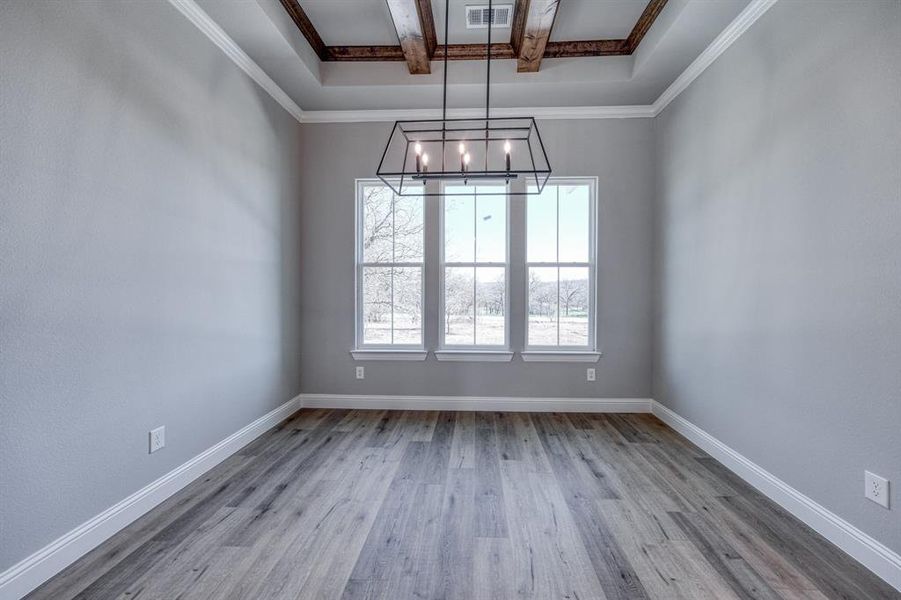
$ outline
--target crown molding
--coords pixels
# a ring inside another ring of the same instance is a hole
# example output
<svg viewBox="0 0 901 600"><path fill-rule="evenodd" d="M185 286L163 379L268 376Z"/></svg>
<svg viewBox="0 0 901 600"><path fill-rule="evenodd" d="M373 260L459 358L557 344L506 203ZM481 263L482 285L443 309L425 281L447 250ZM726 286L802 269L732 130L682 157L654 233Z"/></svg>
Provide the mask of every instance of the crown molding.
<svg viewBox="0 0 901 600"><path fill-rule="evenodd" d="M658 115L768 10L775 4L778 0L753 0L675 80L663 92L652 105L547 107L492 108L492 117L533 117L546 120L563 119L600 119L653 118ZM167 0L214 43L237 65L298 121L302 123L334 123L387 122L406 119L441 119L441 109L329 110L303 111L279 85L232 40L224 30L192 0ZM484 116L484 108L459 108L446 111L449 118L477 119Z"/></svg>
<svg viewBox="0 0 901 600"><path fill-rule="evenodd" d="M531 117L538 119L594 119L649 118L653 117L653 107L649 105L635 105L633 106L594 106L546 107L491 108L490 117L504 117L508 118ZM431 109L407 109L365 110L304 111L301 121L305 123L343 123L366 122L385 122L408 119L413 120L442 119L441 108ZM485 108L456 108L447 110L447 118L482 119L485 115Z"/></svg>
<svg viewBox="0 0 901 600"><path fill-rule="evenodd" d="M654 117L658 115L701 74L769 9L775 4L778 0L753 0L670 85L657 99L653 104Z"/></svg>
<svg viewBox="0 0 901 600"><path fill-rule="evenodd" d="M240 68L290 114L300 123L304 112L291 98L223 29L201 8L192 0L167 0L174 7L193 24L220 49Z"/></svg>

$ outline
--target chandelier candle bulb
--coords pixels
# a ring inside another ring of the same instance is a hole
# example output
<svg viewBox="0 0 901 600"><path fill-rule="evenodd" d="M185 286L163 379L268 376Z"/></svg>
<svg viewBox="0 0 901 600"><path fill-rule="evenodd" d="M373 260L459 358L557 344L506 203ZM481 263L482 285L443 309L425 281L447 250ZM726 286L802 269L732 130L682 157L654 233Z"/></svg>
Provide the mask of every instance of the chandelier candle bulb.
<svg viewBox="0 0 901 600"><path fill-rule="evenodd" d="M429 159L428 154L422 154L421 157L421 166L422 172L428 172L428 165Z"/></svg>
<svg viewBox="0 0 901 600"><path fill-rule="evenodd" d="M506 170L508 173L511 169L511 145L508 139L504 144L505 158L505 162Z"/></svg>
<svg viewBox="0 0 901 600"><path fill-rule="evenodd" d="M421 158L422 148L421 144L417 142L414 147L415 152L416 156L415 158L416 168L416 172L419 173L421 172Z"/></svg>

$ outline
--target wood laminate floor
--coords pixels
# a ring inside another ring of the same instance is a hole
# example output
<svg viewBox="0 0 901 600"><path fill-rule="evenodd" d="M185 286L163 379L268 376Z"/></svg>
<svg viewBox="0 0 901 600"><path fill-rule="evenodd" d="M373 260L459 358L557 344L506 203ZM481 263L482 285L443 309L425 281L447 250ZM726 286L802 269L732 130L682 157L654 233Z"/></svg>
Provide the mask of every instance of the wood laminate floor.
<svg viewBox="0 0 901 600"><path fill-rule="evenodd" d="M303 410L291 417L55 577L29 597L53 599L386 599L608 599L750 598L823 599L899 598L898 593L725 469L720 464L650 415L619 415Z"/></svg>

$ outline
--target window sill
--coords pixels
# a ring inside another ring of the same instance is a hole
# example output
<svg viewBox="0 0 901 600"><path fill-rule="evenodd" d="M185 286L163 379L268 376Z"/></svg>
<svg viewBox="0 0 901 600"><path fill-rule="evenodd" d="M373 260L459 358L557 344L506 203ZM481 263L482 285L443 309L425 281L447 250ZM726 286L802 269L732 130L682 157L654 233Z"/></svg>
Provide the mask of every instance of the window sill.
<svg viewBox="0 0 901 600"><path fill-rule="evenodd" d="M438 361L461 362L510 362L514 356L512 351L499 350L495 351L481 350L439 350L434 352Z"/></svg>
<svg viewBox="0 0 901 600"><path fill-rule="evenodd" d="M354 359L358 361L424 361L427 356L427 351L423 350L399 350L377 349L364 349L362 350L353 350L350 352Z"/></svg>
<svg viewBox="0 0 901 600"><path fill-rule="evenodd" d="M523 352L521 355L524 362L565 362L588 363L597 363L602 354L598 352L572 351L532 351L530 352Z"/></svg>

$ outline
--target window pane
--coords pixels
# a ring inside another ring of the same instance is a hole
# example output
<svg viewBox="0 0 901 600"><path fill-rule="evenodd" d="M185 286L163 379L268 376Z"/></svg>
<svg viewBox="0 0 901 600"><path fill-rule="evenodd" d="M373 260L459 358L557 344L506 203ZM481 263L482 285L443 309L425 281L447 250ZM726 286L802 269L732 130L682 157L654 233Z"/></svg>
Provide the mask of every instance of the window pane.
<svg viewBox="0 0 901 600"><path fill-rule="evenodd" d="M496 345L501 346L505 344L505 310L506 286L505 267L476 267L476 337L475 344L480 345Z"/></svg>
<svg viewBox="0 0 901 600"><path fill-rule="evenodd" d="M590 215L589 205L590 185L574 185L570 186L559 186L559 262L590 262L589 251Z"/></svg>
<svg viewBox="0 0 901 600"><path fill-rule="evenodd" d="M474 258L474 207L475 201L473 195L455 195L446 197L444 201L445 207L444 221L445 235L445 262L472 262ZM461 186L448 186L445 191L460 193L472 189Z"/></svg>
<svg viewBox="0 0 901 600"><path fill-rule="evenodd" d="M501 263L506 262L506 196L479 196L476 201L476 227L477 237L476 262L496 262ZM503 190L503 186L488 188L483 186L478 189L481 191L486 189L496 193Z"/></svg>
<svg viewBox="0 0 901 600"><path fill-rule="evenodd" d="M589 314L590 310L589 281L589 267L577 267L575 268L561 268L559 285L560 335L559 345L564 346L587 346L589 342Z"/></svg>
<svg viewBox="0 0 901 600"><path fill-rule="evenodd" d="M363 311L363 344L391 344L391 269L380 267L363 267L362 291Z"/></svg>
<svg viewBox="0 0 901 600"><path fill-rule="evenodd" d="M421 196L413 197L395 197L394 211L394 227L395 235L394 262L421 262L423 258L423 200Z"/></svg>
<svg viewBox="0 0 901 600"><path fill-rule="evenodd" d="M422 267L399 267L394 269L394 344L414 344L418 345L422 343Z"/></svg>
<svg viewBox="0 0 901 600"><path fill-rule="evenodd" d="M528 344L532 346L556 346L558 342L557 335L557 267L530 267L529 271L528 288Z"/></svg>
<svg viewBox="0 0 901 600"><path fill-rule="evenodd" d="M392 192L384 186L364 186L362 190L362 237L363 258L364 262L390 262L392 258L392 225L391 204Z"/></svg>
<svg viewBox="0 0 901 600"><path fill-rule="evenodd" d="M557 234L556 230L557 216L557 186L546 185L541 194L536 196L527 196L527 261L532 262L557 262Z"/></svg>
<svg viewBox="0 0 901 600"><path fill-rule="evenodd" d="M472 345L474 341L474 324L473 320L474 306L474 269L470 267L446 267L445 272L445 345Z"/></svg>

